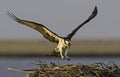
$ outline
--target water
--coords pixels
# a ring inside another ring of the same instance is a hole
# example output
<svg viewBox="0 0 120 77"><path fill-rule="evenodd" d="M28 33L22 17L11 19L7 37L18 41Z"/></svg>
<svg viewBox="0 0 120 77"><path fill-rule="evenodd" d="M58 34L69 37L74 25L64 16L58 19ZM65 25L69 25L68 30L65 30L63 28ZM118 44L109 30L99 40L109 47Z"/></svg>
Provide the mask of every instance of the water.
<svg viewBox="0 0 120 77"><path fill-rule="evenodd" d="M0 60L0 77L26 77L26 74L21 72L17 72L8 70L9 67L19 69L23 70L21 69L28 69L39 68L37 67L39 66L35 65L35 62L39 63L39 59L40 60L44 61L48 63L51 62L53 62L61 64L92 64L98 62L104 62L106 64L111 60L115 62L119 67L120 65L120 56L114 56L104 57L106 56L98 57L94 57L96 56L92 57L88 56L89 57L71 57L71 60L70 61L64 60L66 61L63 61L60 59L53 57L37 57L21 58L13 58L1 57Z"/></svg>

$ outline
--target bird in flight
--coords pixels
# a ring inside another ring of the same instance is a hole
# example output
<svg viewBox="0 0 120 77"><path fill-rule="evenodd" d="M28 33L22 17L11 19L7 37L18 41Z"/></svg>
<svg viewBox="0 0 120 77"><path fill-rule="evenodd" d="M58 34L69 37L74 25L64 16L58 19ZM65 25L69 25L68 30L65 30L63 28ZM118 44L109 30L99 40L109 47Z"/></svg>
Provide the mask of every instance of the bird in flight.
<svg viewBox="0 0 120 77"><path fill-rule="evenodd" d="M57 46L50 55L53 56L61 57L64 61L64 59L70 60L70 59L67 55L68 50L70 49L71 43L71 39L79 29L80 28L85 24L87 23L97 15L97 7L96 5L92 13L88 18L89 19L87 19L82 23L79 25L70 33L65 37L62 37L58 35L49 29L45 26L41 24L31 21L24 20L17 17L12 13L8 12L7 14L14 20L19 23L25 25L34 29L41 33L45 38L52 42L57 43Z"/></svg>

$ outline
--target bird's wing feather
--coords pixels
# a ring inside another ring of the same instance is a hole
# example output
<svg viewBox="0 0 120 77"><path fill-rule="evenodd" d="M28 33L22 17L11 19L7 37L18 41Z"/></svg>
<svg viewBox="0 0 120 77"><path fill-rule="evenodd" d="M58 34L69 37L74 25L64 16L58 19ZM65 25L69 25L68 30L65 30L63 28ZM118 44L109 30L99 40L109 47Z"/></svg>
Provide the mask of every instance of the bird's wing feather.
<svg viewBox="0 0 120 77"><path fill-rule="evenodd" d="M31 21L23 20L17 17L12 13L7 12L9 13L8 14L13 20L17 21L17 22L32 28L38 31L47 39L52 42L58 43L58 42L61 37L56 34L43 25L41 24L36 23Z"/></svg>
<svg viewBox="0 0 120 77"><path fill-rule="evenodd" d="M73 30L70 34L68 34L66 38L71 40L71 39L73 36L78 30L80 28L85 24L95 17L97 14L97 7L96 5L92 13L88 18L87 20L82 23L83 24L78 25L78 27Z"/></svg>

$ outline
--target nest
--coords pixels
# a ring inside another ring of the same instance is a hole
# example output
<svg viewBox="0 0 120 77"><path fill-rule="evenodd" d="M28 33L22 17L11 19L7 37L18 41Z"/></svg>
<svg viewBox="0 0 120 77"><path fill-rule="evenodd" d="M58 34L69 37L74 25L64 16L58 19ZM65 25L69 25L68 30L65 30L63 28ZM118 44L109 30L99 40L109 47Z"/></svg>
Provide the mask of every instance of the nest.
<svg viewBox="0 0 120 77"><path fill-rule="evenodd" d="M27 77L120 77L120 70L118 66L117 66L113 61L111 66L110 66L103 63L98 63L86 65L80 64L82 65L75 64L71 64L61 65L50 62L51 63L42 63L38 64L39 66L39 68L38 69L24 70L19 70L11 68L8 68L11 70L23 72L26 72L27 73Z"/></svg>

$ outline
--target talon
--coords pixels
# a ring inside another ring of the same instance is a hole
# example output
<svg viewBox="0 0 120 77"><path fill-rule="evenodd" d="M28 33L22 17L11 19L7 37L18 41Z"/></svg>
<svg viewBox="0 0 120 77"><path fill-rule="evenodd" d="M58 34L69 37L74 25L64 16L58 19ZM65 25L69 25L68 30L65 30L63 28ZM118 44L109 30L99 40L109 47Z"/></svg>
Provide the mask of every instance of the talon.
<svg viewBox="0 0 120 77"><path fill-rule="evenodd" d="M70 59L71 58L67 58L68 62Z"/></svg>
<svg viewBox="0 0 120 77"><path fill-rule="evenodd" d="M67 60L69 60L71 59L67 56L66 55Z"/></svg>

